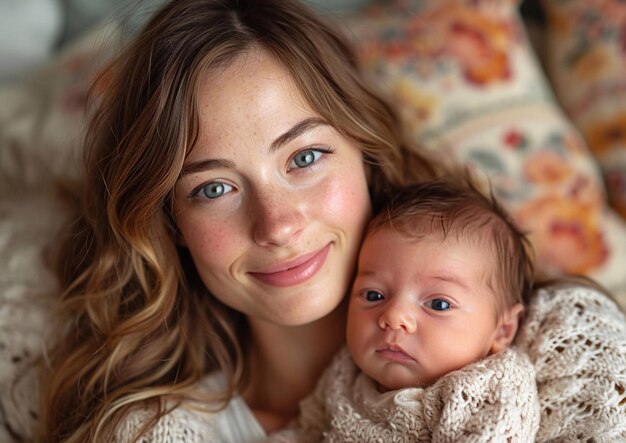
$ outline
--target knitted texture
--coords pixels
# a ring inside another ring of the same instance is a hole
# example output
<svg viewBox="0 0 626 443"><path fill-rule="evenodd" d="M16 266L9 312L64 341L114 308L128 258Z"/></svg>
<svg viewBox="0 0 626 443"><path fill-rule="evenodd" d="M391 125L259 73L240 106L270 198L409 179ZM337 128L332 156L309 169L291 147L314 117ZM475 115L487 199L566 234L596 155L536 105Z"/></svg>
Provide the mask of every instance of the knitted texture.
<svg viewBox="0 0 626 443"><path fill-rule="evenodd" d="M626 442L626 317L614 302L603 294L585 287L573 286L541 290L533 299L527 311L527 316L516 342L517 346L528 354L537 371L537 384L541 405L541 424L536 441L617 442Z"/></svg>
<svg viewBox="0 0 626 443"><path fill-rule="evenodd" d="M44 180L41 173L38 178L22 176L14 177L1 170L0 179L0 442L7 443L29 439L38 416L36 372L33 365L36 357L40 355L47 339L54 338L50 320L51 307L59 292L58 283L51 269L51 257L61 229L69 219L64 203L54 192L52 186Z"/></svg>
<svg viewBox="0 0 626 443"><path fill-rule="evenodd" d="M129 414L117 429L116 438L115 443L149 443L153 442L164 443L201 443L204 441L203 436L212 434L210 425L205 423L190 411L183 408L177 408L159 419L159 421L138 439L134 440L142 430L144 426L152 417L152 413L144 409L138 409Z"/></svg>
<svg viewBox="0 0 626 443"><path fill-rule="evenodd" d="M345 349L337 356L318 384L315 393L301 403L301 414L288 431L276 433L267 440L271 442L312 442L316 441L335 442L484 442L493 441L528 442L533 440L539 426L539 407L534 370L527 356L511 349L506 350L446 375L431 386L424 388L409 388L380 394L373 380L360 372Z"/></svg>
<svg viewBox="0 0 626 443"><path fill-rule="evenodd" d="M233 398L225 408L217 410L219 405L210 399L217 392L222 392L226 387L226 379L221 373L214 373L205 377L195 388L195 394L206 395L206 398L193 401L187 401L184 406L175 408L161 418L135 441L135 439L143 430L155 413L144 408L135 408L126 416L117 430L117 434L114 443L150 443L249 443L261 441L267 435L256 420L248 407L240 397Z"/></svg>

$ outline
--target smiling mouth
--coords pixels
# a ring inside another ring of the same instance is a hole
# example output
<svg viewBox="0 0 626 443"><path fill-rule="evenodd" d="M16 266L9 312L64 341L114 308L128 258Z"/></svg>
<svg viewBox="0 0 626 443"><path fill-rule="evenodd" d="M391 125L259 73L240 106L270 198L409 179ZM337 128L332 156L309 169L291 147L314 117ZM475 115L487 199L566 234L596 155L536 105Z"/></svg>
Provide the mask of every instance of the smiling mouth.
<svg viewBox="0 0 626 443"><path fill-rule="evenodd" d="M305 282L314 276L322 267L328 255L332 242L321 249L315 252L303 255L294 260L277 265L261 272L249 272L248 274L260 281L271 286L280 287L287 287L296 285Z"/></svg>

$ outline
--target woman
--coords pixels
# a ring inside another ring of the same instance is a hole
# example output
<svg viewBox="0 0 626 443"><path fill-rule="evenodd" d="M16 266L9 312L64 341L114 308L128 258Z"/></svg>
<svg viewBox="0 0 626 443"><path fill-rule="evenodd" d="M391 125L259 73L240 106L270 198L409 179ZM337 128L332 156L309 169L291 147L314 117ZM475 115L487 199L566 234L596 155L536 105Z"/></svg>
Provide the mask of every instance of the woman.
<svg viewBox="0 0 626 443"><path fill-rule="evenodd" d="M296 414L298 402L312 390L320 374L344 340L344 297L355 267L355 259L363 228L389 187L440 176L443 170L404 146L399 125L390 108L367 88L356 69L354 55L335 32L295 1L207 0L176 0L165 6L102 76L111 82L98 101L89 130L81 216L61 258L64 285L63 312L70 328L50 353L50 372L45 376L40 439L47 442L133 441L141 434L146 441L254 441L281 427Z"/></svg>
<svg viewBox="0 0 626 443"><path fill-rule="evenodd" d="M181 0L166 5L104 75L114 80L98 104L89 132L82 215L64 257L64 313L76 325L51 353L52 375L45 383L43 426L45 441L111 441L126 414L138 406L154 413L155 420L178 401L198 393L197 383L215 369L224 375L226 390L210 392L211 398L226 401L238 392L265 431L275 430L296 414L297 402L313 388L320 373L343 341L344 314L341 302L350 282L362 230L372 211L368 187L374 203L386 186L436 176L435 168L423 158L403 148L398 124L390 109L365 86L355 67L353 54L335 33L296 2Z"/></svg>

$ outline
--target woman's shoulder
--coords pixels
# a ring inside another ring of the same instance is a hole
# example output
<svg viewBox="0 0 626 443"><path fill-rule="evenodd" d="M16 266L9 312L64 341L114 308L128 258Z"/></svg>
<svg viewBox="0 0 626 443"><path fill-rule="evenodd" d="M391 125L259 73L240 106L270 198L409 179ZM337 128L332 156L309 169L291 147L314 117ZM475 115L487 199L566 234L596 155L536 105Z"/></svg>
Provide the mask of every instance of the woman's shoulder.
<svg viewBox="0 0 626 443"><path fill-rule="evenodd" d="M178 407L159 418L157 422L138 439L136 443L199 443L206 440L211 441L220 441L211 437L216 434L210 420L204 420L196 414L182 407ZM153 416L153 411L147 408L136 407L121 422L116 431L116 443L127 443L134 442L136 437L150 421Z"/></svg>
<svg viewBox="0 0 626 443"><path fill-rule="evenodd" d="M198 443L202 442L223 443L235 441L245 443L258 441L264 439L266 434L246 404L241 397L234 396L225 407L218 409L209 403L201 403L196 400L183 402L164 415L139 439L137 443ZM118 428L117 433L117 443L131 443L135 437L153 417L153 411L146 408L135 408L127 415ZM197 384L196 388L197 392L209 394L221 391L225 388L225 379L222 373L217 372L208 375Z"/></svg>

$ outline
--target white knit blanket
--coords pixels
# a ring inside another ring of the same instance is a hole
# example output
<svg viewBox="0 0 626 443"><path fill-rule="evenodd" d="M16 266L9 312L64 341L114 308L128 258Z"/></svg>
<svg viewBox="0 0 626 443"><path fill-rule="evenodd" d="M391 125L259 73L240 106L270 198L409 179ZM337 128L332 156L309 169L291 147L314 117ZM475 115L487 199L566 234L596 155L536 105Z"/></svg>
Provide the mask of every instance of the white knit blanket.
<svg viewBox="0 0 626 443"><path fill-rule="evenodd" d="M541 422L536 441L581 442L626 442L626 316L615 303L603 294L584 287L566 287L540 291L534 298L527 311L527 316L516 342L517 346L528 354L536 369L538 390L541 406Z"/></svg>
<svg viewBox="0 0 626 443"><path fill-rule="evenodd" d="M466 442L510 442L525 443L534 441L539 425L539 403L535 381L535 371L527 356L511 348L444 376L431 386L423 388L410 388L382 393L378 392L375 382L356 367L345 348L336 357L320 381L314 393L301 403L301 415L288 430L273 435L267 440L274 443L301 442L361 442L365 443L390 442L437 442L441 443Z"/></svg>

